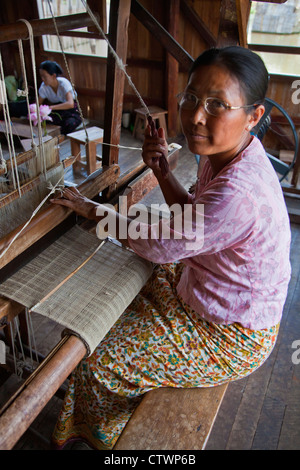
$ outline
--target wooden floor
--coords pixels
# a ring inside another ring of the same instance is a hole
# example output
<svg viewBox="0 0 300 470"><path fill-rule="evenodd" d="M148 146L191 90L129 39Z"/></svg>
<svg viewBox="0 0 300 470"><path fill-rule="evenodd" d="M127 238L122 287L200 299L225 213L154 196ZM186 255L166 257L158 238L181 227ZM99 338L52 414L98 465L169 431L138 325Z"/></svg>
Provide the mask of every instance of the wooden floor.
<svg viewBox="0 0 300 470"><path fill-rule="evenodd" d="M292 347L293 342L300 339L300 225L291 223L292 236L291 255L292 275L277 343L271 355L262 367L247 378L229 384L227 391L206 447L207 450L239 449L294 450L300 449L300 364L293 364L292 355L295 351ZM61 398L54 397L16 445L15 449L31 450L48 449L49 440L62 402ZM60 327L45 318L35 315L34 320L37 342L37 349L45 355L60 338ZM187 189L195 181L197 168L194 158L184 146L175 173ZM132 159L141 158L138 151L129 152L120 150L120 170L124 172ZM16 387L16 378L12 375L0 389L0 405L6 395ZM145 199L144 203L161 202L163 197L157 187ZM130 133L126 131L122 133L122 144L141 146L141 142L133 142ZM66 141L61 146L62 157L68 155L70 142ZM300 201L294 198L293 206L300 210ZM72 179L71 171L66 178ZM184 145L180 138L176 141Z"/></svg>

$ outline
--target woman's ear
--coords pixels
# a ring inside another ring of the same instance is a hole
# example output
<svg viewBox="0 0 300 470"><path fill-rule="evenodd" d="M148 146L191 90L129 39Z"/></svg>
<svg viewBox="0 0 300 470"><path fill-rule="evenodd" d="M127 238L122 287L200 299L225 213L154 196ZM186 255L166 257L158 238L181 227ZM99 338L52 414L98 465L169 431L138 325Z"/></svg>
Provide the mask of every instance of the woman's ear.
<svg viewBox="0 0 300 470"><path fill-rule="evenodd" d="M259 122L265 111L265 107L262 105L258 105L252 112L248 114L248 124L246 130L249 131L254 127L255 127L258 122Z"/></svg>
<svg viewBox="0 0 300 470"><path fill-rule="evenodd" d="M258 122L259 122L265 111L265 108L263 104L256 106L253 113L252 114L253 119L252 123L254 127Z"/></svg>

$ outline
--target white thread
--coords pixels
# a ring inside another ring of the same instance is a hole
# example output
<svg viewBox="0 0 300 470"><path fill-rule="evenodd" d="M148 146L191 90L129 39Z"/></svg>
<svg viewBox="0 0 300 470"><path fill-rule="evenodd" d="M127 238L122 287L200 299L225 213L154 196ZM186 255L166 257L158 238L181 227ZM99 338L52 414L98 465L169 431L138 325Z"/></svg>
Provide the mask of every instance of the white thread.
<svg viewBox="0 0 300 470"><path fill-rule="evenodd" d="M39 361L37 351L36 343L33 325L32 324L32 320L31 315L28 308L25 308L25 313L26 321L28 332L29 345L31 361L33 366L32 348L31 337L32 336L33 347L35 351L36 357L36 362L39 363Z"/></svg>
<svg viewBox="0 0 300 470"><path fill-rule="evenodd" d="M139 151L143 150L142 147L131 147L125 146L118 144L113 144L102 142L101 145L106 145L119 148L135 150L139 150Z"/></svg>

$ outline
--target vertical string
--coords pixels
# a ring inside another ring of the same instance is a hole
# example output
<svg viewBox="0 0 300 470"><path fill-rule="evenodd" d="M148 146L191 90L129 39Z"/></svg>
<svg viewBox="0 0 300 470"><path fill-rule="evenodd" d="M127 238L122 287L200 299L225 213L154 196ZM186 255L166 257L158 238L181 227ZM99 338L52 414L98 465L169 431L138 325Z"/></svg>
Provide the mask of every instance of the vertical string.
<svg viewBox="0 0 300 470"><path fill-rule="evenodd" d="M23 44L21 39L18 39L19 54L21 61L21 66L22 74L24 81L25 89L25 93L27 105L28 113L30 116L29 99L29 92L27 78L26 68L25 64L23 48ZM29 119L30 128L32 143L32 147L36 149L36 143L35 145L34 137L32 121L33 120Z"/></svg>
<svg viewBox="0 0 300 470"><path fill-rule="evenodd" d="M13 329L12 322L9 323L10 329L11 340L12 346L12 350L14 362L15 372L16 376L17 374L17 362L15 349L14 338L14 333Z"/></svg>
<svg viewBox="0 0 300 470"><path fill-rule="evenodd" d="M29 335L29 346L30 350L31 360L32 362L32 349L31 336L32 338L33 346L36 356L36 362L39 363L39 359L38 359L36 343L33 325L32 322L32 318L28 308L26 308L25 311L25 315L27 327Z"/></svg>
<svg viewBox="0 0 300 470"><path fill-rule="evenodd" d="M39 147L41 149L42 157L43 171L46 179L46 165L45 154L42 135L42 131L40 114L39 103L39 99L37 82L36 73L35 52L34 45L34 39L33 30L31 24L25 19L18 20L25 23L28 29L30 45L31 57L33 72L34 86L36 103L37 115L38 125Z"/></svg>

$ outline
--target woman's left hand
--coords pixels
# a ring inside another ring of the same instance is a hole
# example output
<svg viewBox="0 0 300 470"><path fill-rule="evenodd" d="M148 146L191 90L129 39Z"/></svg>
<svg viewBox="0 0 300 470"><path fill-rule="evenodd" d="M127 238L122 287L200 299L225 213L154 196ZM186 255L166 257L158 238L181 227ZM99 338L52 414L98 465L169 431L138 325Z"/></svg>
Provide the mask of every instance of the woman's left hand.
<svg viewBox="0 0 300 470"><path fill-rule="evenodd" d="M75 211L79 215L88 219L92 220L96 220L96 211L99 204L96 203L87 198L80 193L77 188L73 187L63 189L61 192L61 195L57 198L49 200L54 204L61 205L69 208Z"/></svg>

